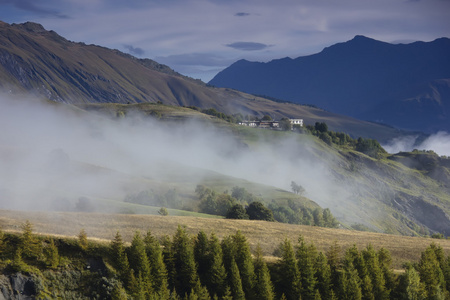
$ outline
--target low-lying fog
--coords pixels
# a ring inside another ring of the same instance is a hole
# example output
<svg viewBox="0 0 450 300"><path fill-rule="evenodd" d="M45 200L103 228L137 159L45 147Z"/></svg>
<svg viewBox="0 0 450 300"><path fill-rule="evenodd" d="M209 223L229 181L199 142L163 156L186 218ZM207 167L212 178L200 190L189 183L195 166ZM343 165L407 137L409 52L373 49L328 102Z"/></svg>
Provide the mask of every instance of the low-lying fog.
<svg viewBox="0 0 450 300"><path fill-rule="evenodd" d="M431 135L422 142L417 142L418 136L413 135L402 137L396 138L382 146L389 153L395 154L399 152L409 152L415 149L420 150L432 150L441 156L450 156L450 134L446 132L440 131L435 134Z"/></svg>
<svg viewBox="0 0 450 300"><path fill-rule="evenodd" d="M301 184L306 190L306 195L324 207L331 207L327 201L335 198L337 189L344 196L345 191L332 183L327 167L308 157L307 144L299 145L296 141L297 137L280 141L276 145L264 143L255 150L251 150L222 129L218 129L204 123L192 121L173 125L142 117L138 112L132 118L129 113L125 119L113 120L90 113L81 112L74 108L40 102L36 99L13 99L3 96L0 100L0 125L2 129L0 136L0 207L16 209L61 209L63 199L73 200L83 196L121 200L130 192L130 186L124 191L122 176L150 178L157 181L167 182L189 168L170 169L178 165L198 168L281 188L290 191L291 180ZM192 182L201 183L204 178L194 176L202 172L187 174ZM92 165L82 167L80 162ZM104 169L115 170L110 172Z"/></svg>
<svg viewBox="0 0 450 300"><path fill-rule="evenodd" d="M249 147L238 140L225 129L216 128L209 124L197 121L174 123L160 122L136 113L123 119L112 120L92 113L86 113L75 108L41 102L36 99L12 99L8 96L0 96L0 209L61 210L73 209L74 202L81 197L122 201L131 192L139 192L145 188L145 179L176 187L178 178L186 176L194 191L196 184L201 184L206 173L191 170L208 170L258 183L264 184L290 191L292 180L301 185L306 189L305 196L316 202L323 208L328 207L338 219L351 218L352 223L366 223L371 208L361 207L359 197L365 193L358 189L359 184L346 179L336 180L336 174L330 164L344 168L351 168L345 162L329 153L322 157L312 149L310 139L301 135L288 135L287 139L262 143ZM439 141L443 148L434 148L439 154L445 154L448 149L449 134L439 133L423 143L435 147ZM406 146L414 144L407 141ZM351 216L346 216L350 210Z"/></svg>

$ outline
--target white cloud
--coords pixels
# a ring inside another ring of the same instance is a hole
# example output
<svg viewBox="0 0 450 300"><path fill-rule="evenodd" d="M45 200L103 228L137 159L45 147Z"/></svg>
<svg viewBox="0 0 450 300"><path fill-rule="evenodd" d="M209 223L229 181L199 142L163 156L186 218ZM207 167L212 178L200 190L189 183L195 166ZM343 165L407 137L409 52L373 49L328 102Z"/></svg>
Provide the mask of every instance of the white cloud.
<svg viewBox="0 0 450 300"><path fill-rule="evenodd" d="M446 132L441 131L431 135L421 142L417 142L418 136L416 135L406 136L394 139L382 146L388 153L394 154L400 152L408 152L414 149L423 150L432 150L439 155L444 156L450 156L450 134Z"/></svg>

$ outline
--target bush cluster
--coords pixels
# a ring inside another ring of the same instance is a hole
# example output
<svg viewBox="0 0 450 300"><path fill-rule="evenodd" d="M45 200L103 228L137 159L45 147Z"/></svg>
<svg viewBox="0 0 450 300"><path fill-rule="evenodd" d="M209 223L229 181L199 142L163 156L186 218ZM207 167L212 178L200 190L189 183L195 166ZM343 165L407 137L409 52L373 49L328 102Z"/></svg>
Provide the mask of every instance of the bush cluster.
<svg viewBox="0 0 450 300"><path fill-rule="evenodd" d="M248 219L253 220L276 221L284 223L310 225L335 228L339 224L328 209L323 210L318 207L313 209L302 206L299 202L289 200L286 205L271 203L266 207L261 199L251 194L244 188L237 186L233 187L231 195L227 193L218 193L202 185L197 185L195 192L200 200L199 211L204 213L223 216L229 219Z"/></svg>
<svg viewBox="0 0 450 300"><path fill-rule="evenodd" d="M384 154L386 154L386 152L379 143L379 142L373 139L365 139L361 137L357 139L353 139L347 133L329 131L326 123L322 122L316 122L314 126L310 125L307 125L306 128L311 134L318 137L327 144L330 145L334 144L342 146L346 146L350 148L374 158L380 158Z"/></svg>

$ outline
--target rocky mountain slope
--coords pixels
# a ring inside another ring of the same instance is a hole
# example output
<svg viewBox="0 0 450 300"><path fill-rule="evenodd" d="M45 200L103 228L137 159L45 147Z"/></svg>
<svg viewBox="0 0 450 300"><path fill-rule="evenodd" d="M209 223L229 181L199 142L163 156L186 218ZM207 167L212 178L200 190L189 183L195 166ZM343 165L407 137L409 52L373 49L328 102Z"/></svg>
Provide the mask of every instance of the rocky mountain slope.
<svg viewBox="0 0 450 300"><path fill-rule="evenodd" d="M319 53L294 59L284 58L265 63L251 62L243 60L237 62L221 72L209 83L219 87L227 87L261 95L266 95L299 103L309 103L334 112L351 116L361 119L379 122L406 129L433 132L439 130L450 130L450 38L441 38L431 42L417 42L409 44L391 44L357 35L354 39L328 47Z"/></svg>
<svg viewBox="0 0 450 300"><path fill-rule="evenodd" d="M98 46L68 41L53 31L47 31L37 23L11 24L0 22L0 89L13 94L22 93L31 94L54 101L68 103L155 103L160 101L164 104L182 106L196 106L202 108L213 108L227 114L237 113L255 115L261 117L266 114L277 120L283 117L296 118L303 118L306 124L313 124L317 122L326 122L331 129L346 132L355 137L363 136L384 141L403 134L398 130L377 124L361 121L315 108L288 103L280 103L234 90L221 88L213 88L199 81L180 75L169 68L148 59L138 59L122 52Z"/></svg>

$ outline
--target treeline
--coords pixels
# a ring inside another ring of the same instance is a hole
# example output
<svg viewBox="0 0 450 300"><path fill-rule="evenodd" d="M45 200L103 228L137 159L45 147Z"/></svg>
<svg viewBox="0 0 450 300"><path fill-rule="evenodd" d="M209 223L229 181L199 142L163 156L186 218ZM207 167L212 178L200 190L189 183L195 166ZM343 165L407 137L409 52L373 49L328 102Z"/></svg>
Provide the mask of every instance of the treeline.
<svg viewBox="0 0 450 300"><path fill-rule="evenodd" d="M208 236L202 231L195 236L189 235L181 225L172 237L165 236L159 240L148 231L144 236L136 232L130 245L125 244L119 232L109 244L101 244L88 241L86 234L82 229L77 240L36 236L32 232L32 225L28 222L23 225L23 233L19 235L0 233L0 265L2 273L25 272L33 278L35 286L35 297L40 298L142 299L312 299L450 299L450 259L439 245L432 244L422 253L419 262L406 264L404 273L393 273L390 252L383 248L376 250L370 245L360 251L356 246L344 250L336 243L324 253L318 251L314 244L308 243L300 236L296 244L286 239L279 245L277 253L279 260L267 264L258 245L253 253L246 238L240 231L221 240L213 233Z"/></svg>
<svg viewBox="0 0 450 300"><path fill-rule="evenodd" d="M361 137L357 139L353 139L347 133L329 131L326 123L322 122L316 122L314 126L310 125L307 125L306 128L311 134L318 137L323 141L329 145L335 144L342 146L346 146L374 158L380 158L384 154L386 154L386 152L379 143L379 142L373 139L365 139Z"/></svg>
<svg viewBox="0 0 450 300"><path fill-rule="evenodd" d="M188 106L186 107L200 112L201 112L205 114L210 115L234 124L244 121L261 121L259 120L266 121L272 121L272 118L268 115L264 115L261 119L254 115L245 115L245 116L240 113L229 115L226 114L218 111L214 108L202 109L195 106Z"/></svg>
<svg viewBox="0 0 450 300"><path fill-rule="evenodd" d="M263 203L261 199L248 192L245 188L236 186L232 188L231 195L227 192L223 193L219 193L202 185L197 185L195 192L199 199L199 211L204 213L223 216L229 219L247 219L254 220L275 221L292 224L307 225L336 228L338 223L328 208L323 210L319 207L313 209L302 206L301 204L290 199L286 204L270 203L267 208Z"/></svg>
<svg viewBox="0 0 450 300"><path fill-rule="evenodd" d="M243 115L239 113L231 115L223 114L225 113L220 112L213 108L206 109L202 109L195 106L188 106L186 107L203 113L209 115L213 116L231 123L236 123L240 122L245 119Z"/></svg>

